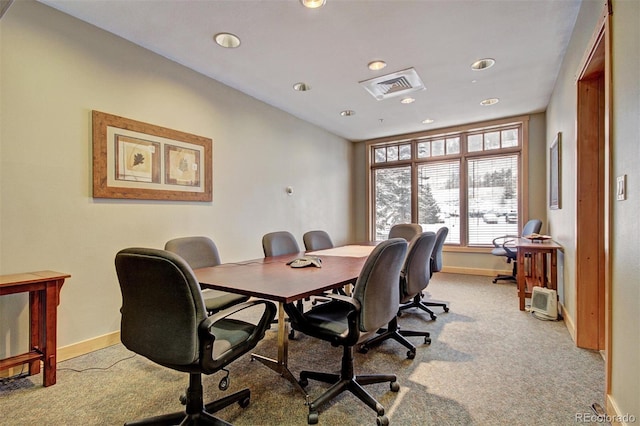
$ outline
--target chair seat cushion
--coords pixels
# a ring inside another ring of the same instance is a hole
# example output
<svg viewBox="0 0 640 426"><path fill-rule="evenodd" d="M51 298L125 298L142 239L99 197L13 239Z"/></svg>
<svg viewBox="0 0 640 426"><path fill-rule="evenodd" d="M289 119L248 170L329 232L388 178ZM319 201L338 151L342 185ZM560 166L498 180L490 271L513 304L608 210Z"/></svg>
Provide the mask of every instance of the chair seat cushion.
<svg viewBox="0 0 640 426"><path fill-rule="evenodd" d="M255 330L255 325L242 321L229 318L216 322L211 329L211 331L216 337L213 348L213 356L214 360L221 358L225 353L237 346L246 342L251 334Z"/></svg>
<svg viewBox="0 0 640 426"><path fill-rule="evenodd" d="M507 256L507 252L501 247L497 247L492 249L491 254L497 256Z"/></svg>
<svg viewBox="0 0 640 426"><path fill-rule="evenodd" d="M353 309L348 304L333 302L328 302L313 308L304 314L313 330L315 336L322 339L324 334L326 340L333 340L332 337L345 338L348 333L347 313ZM311 330L302 330L306 333Z"/></svg>
<svg viewBox="0 0 640 426"><path fill-rule="evenodd" d="M250 299L248 296L210 289L203 289L202 294L207 311L212 312L219 311Z"/></svg>

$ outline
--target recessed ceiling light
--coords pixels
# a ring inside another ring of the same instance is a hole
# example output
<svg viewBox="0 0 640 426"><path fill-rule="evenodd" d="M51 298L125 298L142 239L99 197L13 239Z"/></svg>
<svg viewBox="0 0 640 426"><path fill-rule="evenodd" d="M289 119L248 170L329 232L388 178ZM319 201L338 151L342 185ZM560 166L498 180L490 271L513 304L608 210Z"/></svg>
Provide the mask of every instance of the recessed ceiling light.
<svg viewBox="0 0 640 426"><path fill-rule="evenodd" d="M400 100L402 101L399 101L403 104L410 104L416 101L415 100L415 99L410 97L406 97Z"/></svg>
<svg viewBox="0 0 640 426"><path fill-rule="evenodd" d="M300 0L301 4L306 7L309 8L318 8L324 6L326 2L326 0Z"/></svg>
<svg viewBox="0 0 640 426"><path fill-rule="evenodd" d="M491 67L495 64L495 60L491 58L485 58L477 61L472 64L471 67L474 70L483 70Z"/></svg>
<svg viewBox="0 0 640 426"><path fill-rule="evenodd" d="M385 62L381 60L377 60L373 61L368 64L368 68L373 71L381 70L387 66L386 62Z"/></svg>
<svg viewBox="0 0 640 426"><path fill-rule="evenodd" d="M229 33L219 33L214 36L215 42L222 47L227 48L237 48L240 44L240 39L236 35Z"/></svg>
<svg viewBox="0 0 640 426"><path fill-rule="evenodd" d="M299 82L293 85L293 89L297 91L301 91L302 92L311 90L311 86L303 82Z"/></svg>
<svg viewBox="0 0 640 426"><path fill-rule="evenodd" d="M424 124L430 124L434 122L435 120L428 118L424 120L421 122Z"/></svg>
<svg viewBox="0 0 640 426"><path fill-rule="evenodd" d="M485 106L493 105L498 103L500 99L496 98L488 98L490 99L486 99L480 102L480 105Z"/></svg>
<svg viewBox="0 0 640 426"><path fill-rule="evenodd" d="M355 115L355 111L351 110L345 110L340 112L340 115L345 117L350 116L351 116Z"/></svg>

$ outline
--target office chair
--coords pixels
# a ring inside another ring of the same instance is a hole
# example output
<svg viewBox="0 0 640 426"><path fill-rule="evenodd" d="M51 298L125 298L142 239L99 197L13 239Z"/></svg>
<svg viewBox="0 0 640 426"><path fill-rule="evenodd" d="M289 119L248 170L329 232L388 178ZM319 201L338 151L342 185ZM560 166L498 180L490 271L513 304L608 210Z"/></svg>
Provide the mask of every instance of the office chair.
<svg viewBox="0 0 640 426"><path fill-rule="evenodd" d="M506 257L508 263L513 263L511 275L498 275L491 281L496 284L498 280L507 280L515 282L517 279L517 249L514 247L509 247L508 244L512 243L514 239L521 238L519 237L541 232L542 222L537 219L532 219L526 223L520 235L506 235L493 239L493 243L494 247L491 253L496 256Z"/></svg>
<svg viewBox="0 0 640 426"><path fill-rule="evenodd" d="M442 251L444 243L448 234L448 227L440 227L436 233L436 242L430 258L430 277L432 277L434 272L440 272L443 266L442 259ZM433 311L432 311L426 307L442 307L445 313L449 311L448 303L423 300L422 304L424 308L430 315L433 321L437 318ZM400 309L406 309L413 306L417 306L420 307L419 304L415 304L415 298L414 302Z"/></svg>
<svg viewBox="0 0 640 426"><path fill-rule="evenodd" d="M362 386L370 384L389 382L391 391L396 392L400 389L395 375L354 375L353 351L354 346L364 341L382 327L388 324L396 315L399 302L398 279L407 249L407 242L399 238L380 242L368 257L357 280L352 297L329 294L330 302L318 305L305 312L300 312L294 305L288 304L284 306L294 329L313 337L330 342L332 346L343 346L343 351L340 374L305 371L301 371L299 383L303 388L307 386L310 379L332 384L328 390L309 404L308 424L318 423L318 409L344 391L349 391L377 413L377 424L388 424L384 407L371 396Z"/></svg>
<svg viewBox="0 0 640 426"><path fill-rule="evenodd" d="M221 263L220 257L216 245L210 238L202 236L176 238L168 241L165 245L164 249L173 253L177 254L185 260L189 265L193 269L216 266ZM242 295L211 289L203 289L202 294L207 311L211 314L239 303L247 301L250 297Z"/></svg>
<svg viewBox="0 0 640 426"><path fill-rule="evenodd" d="M267 233L262 238L262 242L263 252L265 257L271 257L292 254L296 254L300 252L299 246L293 234L287 231L277 231L275 232ZM299 299L296 303L298 309L303 310L303 301ZM295 336L295 331L291 329L288 336L292 340ZM310 298L305 299L310 301Z"/></svg>
<svg viewBox="0 0 640 426"><path fill-rule="evenodd" d="M408 303L413 299L414 303L409 303L407 307L420 306L421 292L429 285L430 274L429 259L436 243L436 232L424 232L412 240L409 246L406 258L398 279L399 284L400 304ZM407 353L407 359L415 359L416 347L405 338L409 336L423 336L425 344L431 343L430 333L423 331L401 330L395 315L390 321L387 328L379 330L379 334L363 343L359 349L360 353L366 353L372 347L390 338L395 340L409 349Z"/></svg>
<svg viewBox="0 0 640 426"><path fill-rule="evenodd" d="M335 247L328 233L321 230L307 231L303 236L303 241L305 246L305 250L308 251L322 250L331 248Z"/></svg>
<svg viewBox="0 0 640 426"><path fill-rule="evenodd" d="M250 403L250 389L245 389L224 398L204 405L203 399L202 374L211 374L223 369L228 374L220 381L219 388L225 391L229 383L228 372L225 367L239 357L254 348L263 337L275 315L276 307L271 301L257 300L239 304L210 316L207 315L199 284L188 264L176 254L163 250L143 248L129 248L119 251L115 258L115 265L122 295L121 320L121 342L130 350L158 364L171 369L189 373L189 388L181 399L186 407L185 411L153 417L128 424L134 425L183 424L229 424L210 414L236 402L243 408ZM262 311L255 324L235 318L233 314L248 309Z"/></svg>
<svg viewBox="0 0 640 426"><path fill-rule="evenodd" d="M422 226L416 223L406 223L404 224L397 224L393 226L390 230L388 238L404 238L407 242L411 242L411 240L422 232Z"/></svg>

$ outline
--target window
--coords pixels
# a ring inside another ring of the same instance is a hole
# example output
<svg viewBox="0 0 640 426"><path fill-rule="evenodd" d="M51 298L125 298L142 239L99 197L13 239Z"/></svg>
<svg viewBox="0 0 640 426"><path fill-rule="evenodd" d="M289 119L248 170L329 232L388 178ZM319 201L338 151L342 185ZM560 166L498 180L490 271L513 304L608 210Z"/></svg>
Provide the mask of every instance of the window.
<svg viewBox="0 0 640 426"><path fill-rule="evenodd" d="M485 247L491 245L493 238L508 234L517 234L520 228L521 198L527 194L520 194L521 162L525 136L523 132L524 117L522 122L518 122L470 130L449 131L445 134L433 135L412 140L369 145L372 160L370 164L373 207L371 215L374 228L372 237L378 240L387 238L389 230L394 224L412 222L421 224L425 231L435 231L443 226L448 226L449 232L446 243L469 247Z"/></svg>

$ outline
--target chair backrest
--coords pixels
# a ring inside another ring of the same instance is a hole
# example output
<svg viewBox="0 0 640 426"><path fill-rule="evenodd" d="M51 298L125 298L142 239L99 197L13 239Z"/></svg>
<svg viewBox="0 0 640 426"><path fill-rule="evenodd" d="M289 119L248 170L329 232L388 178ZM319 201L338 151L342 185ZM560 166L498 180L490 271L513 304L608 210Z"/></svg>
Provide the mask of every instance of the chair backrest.
<svg viewBox="0 0 640 426"><path fill-rule="evenodd" d="M169 240L165 245L164 249L177 254L185 260L192 269L215 266L219 265L221 261L216 245L210 238L202 236L195 236L191 237L185 237Z"/></svg>
<svg viewBox="0 0 640 426"><path fill-rule="evenodd" d="M537 219L532 219L527 222L523 228L521 236L524 236L529 235L535 233L539 233L541 229L542 225L541 221Z"/></svg>
<svg viewBox="0 0 640 426"><path fill-rule="evenodd" d="M435 272L441 271L443 265L442 260L442 251L444 243L448 234L448 227L442 227L437 230L436 235L436 239L434 247L431 255L430 262L430 271L431 275Z"/></svg>
<svg viewBox="0 0 640 426"><path fill-rule="evenodd" d="M411 244L409 245L407 254L400 276L400 302L404 304L427 287L431 275L430 270L430 258L436 242L436 233L432 232L424 232L412 240Z"/></svg>
<svg viewBox="0 0 640 426"><path fill-rule="evenodd" d="M300 252L298 244L294 236L289 231L279 231L270 233L264 235L262 239L262 244L265 257L280 256L280 255L291 254Z"/></svg>
<svg viewBox="0 0 640 426"><path fill-rule="evenodd" d="M405 224L397 224L393 226L390 230L388 238L402 238L409 242L415 237L421 233L422 233L422 228L420 224L414 223L407 223Z"/></svg>
<svg viewBox="0 0 640 426"><path fill-rule="evenodd" d="M361 304L360 319L360 331L364 333L373 332L388 324L397 313L399 302L398 280L407 250L408 243L402 238L395 238L384 241L377 245L368 257L357 279L353 292L353 297Z"/></svg>
<svg viewBox="0 0 640 426"><path fill-rule="evenodd" d="M207 314L198 281L189 265L179 256L168 251L148 248L128 248L117 253L115 260L116 270L122 295L121 320L121 341L128 349L162 365L185 366L196 364L199 360L199 347L198 326L207 318Z"/></svg>
<svg viewBox="0 0 640 426"><path fill-rule="evenodd" d="M328 233L322 230L307 231L303 236L303 240L305 247L306 251L322 250L331 248L335 247Z"/></svg>

